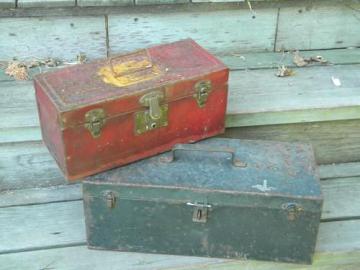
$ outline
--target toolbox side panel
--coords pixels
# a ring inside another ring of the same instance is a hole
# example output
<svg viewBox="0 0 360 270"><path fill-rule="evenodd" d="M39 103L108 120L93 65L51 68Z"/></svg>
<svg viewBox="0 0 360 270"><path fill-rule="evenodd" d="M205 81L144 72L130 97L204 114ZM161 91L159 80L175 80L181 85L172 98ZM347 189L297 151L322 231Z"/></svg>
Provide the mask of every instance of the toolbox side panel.
<svg viewBox="0 0 360 270"><path fill-rule="evenodd" d="M280 208L275 209L256 207L243 207L215 205L209 209L206 223L193 221L194 207L183 203L176 203L162 202L161 200L149 201L118 199L111 209L103 194L93 194L91 184L85 184L84 189L84 201L88 244L90 248L140 252L230 258L254 259L306 263L311 262L316 240L320 217L320 212L310 212L305 209L295 220L289 220L288 212ZM121 189L117 188L114 193L121 194ZM318 201L313 202L318 205Z"/></svg>
<svg viewBox="0 0 360 270"><path fill-rule="evenodd" d="M135 112L120 116L108 118L101 130L101 136L94 138L84 124L70 128L64 129L65 150L67 154L67 160L68 178L72 180L121 165L169 150L174 144L197 141L224 132L224 126L228 90L227 87L228 70L224 70L204 77L198 80L211 80L216 88L212 89L204 107L199 107L195 98L191 96L168 103L168 125L164 127L156 128L141 134L136 134L135 121ZM197 81L184 81L165 90L167 95L171 95L174 91L178 91L192 87ZM131 99L135 99L137 103L140 97L137 96L129 98L129 102L135 102ZM106 112L112 110L112 107L102 107ZM115 102L110 106L117 106ZM145 106L143 110L148 110Z"/></svg>
<svg viewBox="0 0 360 270"><path fill-rule="evenodd" d="M38 113L40 119L42 138L50 152L55 159L61 170L66 174L66 169L64 147L61 128L59 119L59 115L57 109L46 93L47 91L43 88L44 86L35 78L34 83Z"/></svg>

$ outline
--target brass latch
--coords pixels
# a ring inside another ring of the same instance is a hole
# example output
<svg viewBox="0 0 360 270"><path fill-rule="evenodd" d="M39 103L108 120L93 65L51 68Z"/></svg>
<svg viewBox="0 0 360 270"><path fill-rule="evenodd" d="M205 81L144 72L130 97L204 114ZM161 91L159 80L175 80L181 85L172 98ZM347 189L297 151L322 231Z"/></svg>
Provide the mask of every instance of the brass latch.
<svg viewBox="0 0 360 270"><path fill-rule="evenodd" d="M187 205L193 207L193 211L192 220L194 222L202 223L206 223L207 222L208 214L208 209L211 208L211 205L202 203L194 203L188 202Z"/></svg>
<svg viewBox="0 0 360 270"><path fill-rule="evenodd" d="M289 221L293 221L297 219L301 214L304 210L304 209L300 204L292 202L288 202L290 203L286 203L282 204L282 209L284 209L287 213L287 217Z"/></svg>
<svg viewBox="0 0 360 270"><path fill-rule="evenodd" d="M138 112L135 115L135 134L139 135L145 132L158 128L163 127L168 125L168 117L167 119L168 105L166 104L160 105L160 103L165 97L163 92L159 91L154 91L144 95L140 98L139 103L144 106L149 107L149 110Z"/></svg>
<svg viewBox="0 0 360 270"><path fill-rule="evenodd" d="M95 109L88 111L85 115L85 127L90 131L91 135L95 138L99 137L101 134L101 130L106 120L106 115L104 110L102 109Z"/></svg>
<svg viewBox="0 0 360 270"><path fill-rule="evenodd" d="M199 107L204 107L208 98L209 95L212 89L211 81L207 80L203 81L200 81L195 84L195 92L194 97L196 100Z"/></svg>
<svg viewBox="0 0 360 270"><path fill-rule="evenodd" d="M116 201L116 197L114 193L110 191L105 193L105 198L106 204L108 208L114 208L115 206Z"/></svg>

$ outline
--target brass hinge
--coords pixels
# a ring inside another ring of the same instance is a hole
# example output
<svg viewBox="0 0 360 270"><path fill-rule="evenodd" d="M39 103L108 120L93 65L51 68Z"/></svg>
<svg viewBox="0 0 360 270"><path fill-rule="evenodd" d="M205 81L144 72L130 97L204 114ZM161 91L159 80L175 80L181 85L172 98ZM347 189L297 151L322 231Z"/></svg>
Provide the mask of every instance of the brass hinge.
<svg viewBox="0 0 360 270"><path fill-rule="evenodd" d="M195 84L195 92L194 97L196 100L199 107L204 107L207 101L209 95L212 89L211 81L207 80L203 80L205 81L200 81Z"/></svg>
<svg viewBox="0 0 360 270"><path fill-rule="evenodd" d="M90 131L91 135L95 138L99 137L101 134L101 130L106 120L106 115L104 110L100 108L101 109L95 109L88 111L85 115L85 127Z"/></svg>
<svg viewBox="0 0 360 270"><path fill-rule="evenodd" d="M149 109L145 111L137 112L135 115L135 135L139 135L145 132L158 128L163 127L168 125L168 105L166 104L160 105L160 103L165 97L163 91L154 91L144 95L140 98L139 103L144 106L149 107Z"/></svg>
<svg viewBox="0 0 360 270"><path fill-rule="evenodd" d="M304 208L300 204L292 202L288 202L290 203L286 203L282 204L282 209L284 209L286 211L288 220L291 221L293 221L297 219L301 214L304 210Z"/></svg>
<svg viewBox="0 0 360 270"><path fill-rule="evenodd" d="M189 202L185 205L192 206L193 208L192 222L202 223L206 223L207 222L208 214L208 209L211 208L211 205L203 203L193 203Z"/></svg>

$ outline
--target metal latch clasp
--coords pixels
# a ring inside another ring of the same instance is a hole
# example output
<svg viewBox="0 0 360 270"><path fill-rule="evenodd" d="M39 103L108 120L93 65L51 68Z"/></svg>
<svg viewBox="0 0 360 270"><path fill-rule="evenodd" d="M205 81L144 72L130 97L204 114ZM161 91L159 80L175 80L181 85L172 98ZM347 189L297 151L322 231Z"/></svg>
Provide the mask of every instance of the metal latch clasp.
<svg viewBox="0 0 360 270"><path fill-rule="evenodd" d="M156 120L160 119L161 115L161 112L159 102L164 98L164 94L160 91L155 91L146 94L140 98L139 102L144 106L148 106L149 108L149 115L152 120Z"/></svg>
<svg viewBox="0 0 360 270"><path fill-rule="evenodd" d="M304 210L303 206L297 203L293 202L288 202L290 203L286 203L282 204L282 209L284 209L287 213L287 217L289 221L293 221L297 219L301 214Z"/></svg>
<svg viewBox="0 0 360 270"><path fill-rule="evenodd" d="M207 80L203 80L205 81L200 81L195 84L195 92L194 97L196 100L199 107L204 107L207 101L209 95L212 89L211 81Z"/></svg>
<svg viewBox="0 0 360 270"><path fill-rule="evenodd" d="M212 207L210 204L198 203L193 203L189 202L185 205L192 206L193 208L192 222L206 223L207 222L208 214L208 209Z"/></svg>
<svg viewBox="0 0 360 270"><path fill-rule="evenodd" d="M105 193L105 198L106 204L108 208L114 208L115 206L116 201L116 197L114 193L110 191Z"/></svg>
<svg viewBox="0 0 360 270"><path fill-rule="evenodd" d="M104 110L100 108L101 109L95 109L88 111L85 115L85 126L90 132L92 136L92 137L96 138L100 136L101 134L101 130L106 120L106 115Z"/></svg>
<svg viewBox="0 0 360 270"><path fill-rule="evenodd" d="M145 111L137 112L135 115L135 133L138 135L151 130L168 125L168 117L167 119L168 105L166 104L160 106L160 102L166 97L162 91L154 91L144 95L140 98L139 103L144 106L149 107L149 110Z"/></svg>

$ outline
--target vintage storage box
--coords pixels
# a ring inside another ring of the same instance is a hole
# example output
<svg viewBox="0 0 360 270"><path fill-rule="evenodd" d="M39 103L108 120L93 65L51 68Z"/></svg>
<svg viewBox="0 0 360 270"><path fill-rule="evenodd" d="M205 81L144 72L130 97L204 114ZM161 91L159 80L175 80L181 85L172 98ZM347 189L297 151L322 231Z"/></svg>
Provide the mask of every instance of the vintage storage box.
<svg viewBox="0 0 360 270"><path fill-rule="evenodd" d="M99 249L233 258L246 258L305 263L310 263L314 251L321 213L322 201L319 180L316 174L312 148L308 145L273 142L213 138L194 144L176 145L172 151L119 168L89 177L83 182L83 193L88 247Z"/></svg>
<svg viewBox="0 0 360 270"><path fill-rule="evenodd" d="M65 68L36 76L34 80L43 138L45 143L68 179L73 180L168 150L176 143L195 141L223 132L227 98L228 68L193 41L189 39L170 44L158 46L105 60Z"/></svg>

